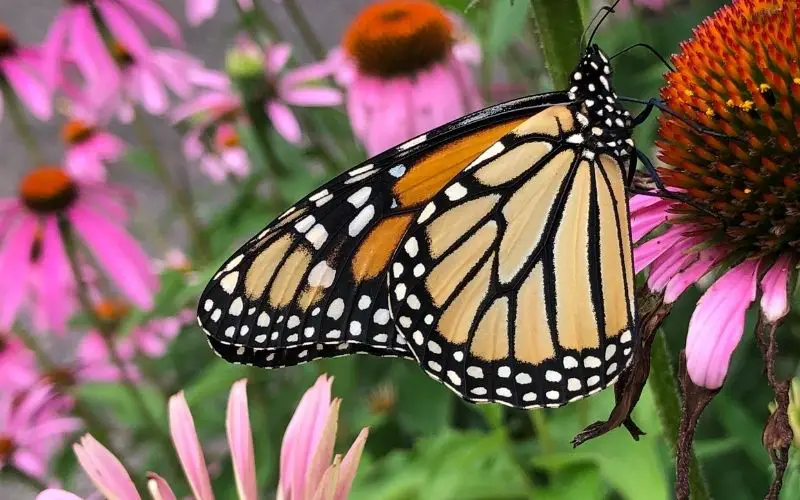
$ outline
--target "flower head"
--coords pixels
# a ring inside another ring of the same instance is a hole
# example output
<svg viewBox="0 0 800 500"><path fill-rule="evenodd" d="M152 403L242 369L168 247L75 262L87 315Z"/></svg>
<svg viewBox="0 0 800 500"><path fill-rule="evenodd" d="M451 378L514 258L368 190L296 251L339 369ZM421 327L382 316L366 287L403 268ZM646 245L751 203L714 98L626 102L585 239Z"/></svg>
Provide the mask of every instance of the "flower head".
<svg viewBox="0 0 800 500"><path fill-rule="evenodd" d="M73 117L63 125L61 131L62 140L66 145L66 151L64 163L65 169L76 178L89 182L101 182L105 180L106 174L105 163L118 161L122 156L125 149L125 144L120 138L102 129L92 120Z"/></svg>
<svg viewBox="0 0 800 500"><path fill-rule="evenodd" d="M480 61L480 47L462 25L462 21L432 2L425 0L384 0L372 4L363 9L350 24L342 40L342 47L332 53L330 63L337 71L337 79L347 90L347 106L352 128L370 155L481 107L482 103L469 67ZM394 123L390 128L377 123Z"/></svg>
<svg viewBox="0 0 800 500"><path fill-rule="evenodd" d="M99 28L95 23L92 12L94 7L111 35L127 47L129 52L138 59L148 60L153 52L146 38L138 27L137 21L141 21L158 30L177 46L182 44L180 29L177 23L156 0L68 0L50 27L42 48L46 75L50 84L57 87L63 79L63 68L65 61L73 62L87 81L98 84L92 87L99 91L113 87L120 81L113 55L109 52Z"/></svg>
<svg viewBox="0 0 800 500"><path fill-rule="evenodd" d="M66 435L77 430L80 426L80 420L59 414L58 405L52 405L55 395L50 386L40 385L23 392L0 391L0 470L8 464L12 464L19 469L34 477L46 478L48 460Z"/></svg>
<svg viewBox="0 0 800 500"><path fill-rule="evenodd" d="M52 93L42 74L41 54L37 49L20 46L9 29L0 22L0 78L6 81L10 88L31 113L41 120L48 120L52 115ZM0 117L2 117L2 106L0 106ZM0 92L0 101L4 98Z"/></svg>
<svg viewBox="0 0 800 500"><path fill-rule="evenodd" d="M87 183L75 178L62 168L54 166L43 166L31 171L20 181L17 198L0 200L0 209L2 215L0 259L0 328L9 329L18 313L26 304L35 312L41 312L50 326L63 329L64 323L74 307L75 280L62 235L65 223L82 244L74 249L80 259L84 258L83 248L87 249L106 274L135 305L144 308L151 308L157 283L149 260L139 245L121 226L127 218L127 212L119 200L120 190L96 183Z"/></svg>
<svg viewBox="0 0 800 500"><path fill-rule="evenodd" d="M186 17L190 25L195 26L201 24L215 15L218 8L219 0L186 0L185 8L186 12ZM237 0L239 8L246 11L254 8L254 0Z"/></svg>
<svg viewBox="0 0 800 500"><path fill-rule="evenodd" d="M37 380L39 376L34 353L27 348L22 341L9 332L4 333L0 332L0 372L3 376L0 380L0 392L10 392L29 388L32 382Z"/></svg>
<svg viewBox="0 0 800 500"><path fill-rule="evenodd" d="M215 126L210 126L204 130L199 127L192 128L184 138L183 143L184 153L188 160L199 162L202 171L212 180L217 183L222 182L230 176L243 179L250 173L250 163L247 152L240 142L240 137L235 125L229 121ZM204 144L200 134L211 132L212 138Z"/></svg>
<svg viewBox="0 0 800 500"><path fill-rule="evenodd" d="M687 288L713 270L718 277L699 302L690 323L686 352L688 374L695 383L715 390L723 383L732 353L743 333L745 312L760 294L761 311L769 322L778 322L788 311L788 279L795 266L800 240L800 205L797 201L795 167L800 161L800 150L797 146L798 123L791 110L800 103L800 67L796 64L800 52L788 33L800 22L800 10L795 3L781 0L739 0L723 8L699 26L674 59L675 71L668 74L662 96L670 110L687 120L664 114L661 119L659 145L664 166L658 171L668 189L681 192L693 201L693 205L636 196L631 202L633 238L643 238L657 228L662 232L638 245L635 251L636 269L650 268L648 284L670 303L677 299ZM691 126L686 120L701 124L700 128Z"/></svg>

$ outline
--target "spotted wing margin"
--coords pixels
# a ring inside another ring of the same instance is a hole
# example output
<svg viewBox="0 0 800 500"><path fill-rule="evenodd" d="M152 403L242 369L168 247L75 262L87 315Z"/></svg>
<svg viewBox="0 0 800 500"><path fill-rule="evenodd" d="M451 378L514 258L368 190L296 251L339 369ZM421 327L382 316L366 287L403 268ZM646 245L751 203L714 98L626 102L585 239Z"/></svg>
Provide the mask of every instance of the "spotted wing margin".
<svg viewBox="0 0 800 500"><path fill-rule="evenodd" d="M401 249L394 257L389 278L390 308L397 330L408 340L409 348L425 371L470 402L497 402L516 407L556 407L597 392L614 381L630 361L635 340L632 255L623 171L615 157L594 154L575 141L575 111L568 106L555 106L526 121L500 141L495 153L460 174L426 205L408 231Z"/></svg>
<svg viewBox="0 0 800 500"><path fill-rule="evenodd" d="M440 189L502 136L535 113L567 98L558 93L512 101L468 116L413 139L366 162L337 177L295 205L242 246L218 271L199 299L198 318L214 349L226 359L267 367L291 365L321 357L350 352L410 356L403 337L395 332L389 315L385 271L396 248L417 213Z"/></svg>

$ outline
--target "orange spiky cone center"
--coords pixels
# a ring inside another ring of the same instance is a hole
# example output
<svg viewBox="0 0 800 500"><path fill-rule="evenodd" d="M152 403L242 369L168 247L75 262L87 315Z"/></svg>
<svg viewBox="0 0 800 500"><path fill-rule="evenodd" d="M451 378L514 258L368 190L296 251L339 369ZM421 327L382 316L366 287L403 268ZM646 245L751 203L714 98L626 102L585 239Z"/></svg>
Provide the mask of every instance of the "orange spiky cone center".
<svg viewBox="0 0 800 500"><path fill-rule="evenodd" d="M33 211L44 214L51 214L61 212L67 209L78 199L78 187L68 173L59 167L48 165L36 168L23 177L19 184L18 193L23 204Z"/></svg>
<svg viewBox="0 0 800 500"><path fill-rule="evenodd" d="M344 49L355 61L360 71L373 76L388 78L414 74L447 59L454 42L454 29L453 24L443 9L434 3L426 0L386 0L370 4L358 14L347 29L342 42Z"/></svg>
<svg viewBox="0 0 800 500"><path fill-rule="evenodd" d="M661 94L667 105L675 113L723 135L718 136L694 128L673 116L663 115L660 120L660 157L667 166L659 171L666 185L682 189L698 204L719 215L717 219L702 215L686 205L675 210L686 215L676 221L687 220L704 227L718 239L751 256L768 254L800 245L800 171L797 167L800 160L800 46L796 40L800 23L800 7L792 0L737 0L704 21L695 31L692 39L682 44L680 53L672 59L677 70L667 75L667 83Z"/></svg>

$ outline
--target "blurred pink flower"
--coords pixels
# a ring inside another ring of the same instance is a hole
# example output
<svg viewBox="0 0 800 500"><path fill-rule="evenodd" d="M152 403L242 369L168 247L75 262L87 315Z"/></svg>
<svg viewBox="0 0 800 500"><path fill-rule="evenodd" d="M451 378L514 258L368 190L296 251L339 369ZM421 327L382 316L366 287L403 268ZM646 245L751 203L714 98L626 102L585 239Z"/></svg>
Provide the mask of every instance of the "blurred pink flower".
<svg viewBox="0 0 800 500"><path fill-rule="evenodd" d="M219 183L227 179L229 175L239 178L245 178L250 173L250 164L247 152L240 142L240 138L235 126L230 123L223 123L215 127L209 146L204 146L199 135L201 130L196 127L190 130L184 138L183 142L184 154L190 161L198 161L203 172L213 181Z"/></svg>
<svg viewBox="0 0 800 500"><path fill-rule="evenodd" d="M20 182L18 198L0 200L0 305L0 329L9 329L20 310L27 305L35 310L44 307L53 323L63 321L71 310L72 301L63 296L67 283L73 283L73 277L58 224L60 219L68 222L70 227L113 283L138 307L147 309L153 306L153 295L158 285L149 260L137 241L126 232L122 225L128 217L126 211L119 199L120 191L108 186L94 183L86 183L74 178L60 167L46 166L31 170ZM37 287L37 279L46 280L50 286Z"/></svg>
<svg viewBox="0 0 800 500"><path fill-rule="evenodd" d="M348 496L368 434L368 429L363 428L343 459L340 455L334 457L333 452L336 436L340 399L331 400L331 388L333 379L322 374L316 382L303 396L285 432L281 448L280 467L280 480L278 488L278 498L282 500L310 500L316 498L325 498L344 499ZM327 496L321 493L328 492Z"/></svg>
<svg viewBox="0 0 800 500"><path fill-rule="evenodd" d="M166 352L169 345L180 332L183 326L191 323L195 321L195 310L185 309L172 316L152 319L144 324L135 327L126 337L126 341L130 342L139 354L152 358L162 357Z"/></svg>
<svg viewBox="0 0 800 500"><path fill-rule="evenodd" d="M216 13L218 8L219 0L186 0L186 17L189 25L196 26L213 17ZM253 0L237 0L238 6L243 10L247 11L254 8Z"/></svg>
<svg viewBox="0 0 800 500"><path fill-rule="evenodd" d="M52 92L44 80L42 73L41 55L37 49L24 47L20 47L9 29L0 22L0 77L6 80L13 92L33 115L40 120L49 120L52 115ZM2 118L3 110L3 96L0 92L0 118Z"/></svg>
<svg viewBox="0 0 800 500"><path fill-rule="evenodd" d="M80 420L59 414L52 405L55 395L51 387L40 385L23 392L0 391L0 471L9 464L36 478L46 479L48 461L66 435L77 430L80 426Z"/></svg>
<svg viewBox="0 0 800 500"><path fill-rule="evenodd" d="M40 377L36 364L36 360L33 352L28 349L23 342L14 336L13 333L0 333L0 373L2 373L2 377L0 377L0 393L26 389L30 387L32 381L37 381Z"/></svg>
<svg viewBox="0 0 800 500"><path fill-rule="evenodd" d="M337 90L317 83L332 74L332 67L326 63L318 63L292 69L282 73L291 55L291 46L285 42L264 46L265 74L268 84L274 91L273 97L266 102L266 111L272 125L287 141L296 144L301 141L302 135L299 124L289 106L312 107L327 107L341 104L343 95Z"/></svg>
<svg viewBox="0 0 800 500"><path fill-rule="evenodd" d="M481 58L480 46L466 29L461 19L449 14L434 2L422 1L390 0L371 4L362 10L351 23L344 36L341 48L331 52L328 63L336 72L337 80L347 90L347 110L353 131L370 156L422 133L482 107L483 103L470 67L478 64Z"/></svg>
<svg viewBox="0 0 800 500"><path fill-rule="evenodd" d="M122 139L98 127L97 123L91 120L73 117L62 126L61 135L66 148L64 167L75 178L85 182L103 182L106 178L105 163L118 161L123 155L126 147Z"/></svg>
<svg viewBox="0 0 800 500"><path fill-rule="evenodd" d="M51 85L56 87L62 80L63 62L68 61L74 62L86 80L92 82L102 82L112 87L118 82L119 77L114 59L93 19L90 1L69 1L60 11L50 27L42 47L46 74ZM181 46L183 42L178 24L156 0L93 0L93 4L112 36L128 49L129 53L138 59L148 60L152 53L149 43L137 25L136 20L142 21L165 35L174 45Z"/></svg>
<svg viewBox="0 0 800 500"><path fill-rule="evenodd" d="M88 382L113 382L127 378L133 381L139 380L140 374L134 360L136 352L131 342L126 339L116 342L114 347L117 355L124 364L124 372L114 363L102 334L95 330L89 330L81 340L77 349L76 361L70 373L75 385Z"/></svg>
<svg viewBox="0 0 800 500"><path fill-rule="evenodd" d="M154 267L157 272L171 271L188 272L192 270L191 262L185 253L180 248L172 248L165 253L163 259L154 259Z"/></svg>
<svg viewBox="0 0 800 500"><path fill-rule="evenodd" d="M767 258L747 260L719 275L699 300L690 320L686 345L686 364L689 375L695 384L715 390L723 384L733 352L741 340L745 326L745 314L756 298L758 278L762 274L760 307L767 321L776 322L788 313L788 281L793 265L792 258L786 253L773 260ZM632 198L630 204L632 238L636 243L657 228L666 228L663 232L637 245L634 250L635 272L649 268L647 284L652 291L664 294L664 301L668 304L675 302L688 288L706 276L731 253L725 246L705 244L707 236L690 223L669 223L673 216L670 210L676 202L649 196L638 195Z"/></svg>

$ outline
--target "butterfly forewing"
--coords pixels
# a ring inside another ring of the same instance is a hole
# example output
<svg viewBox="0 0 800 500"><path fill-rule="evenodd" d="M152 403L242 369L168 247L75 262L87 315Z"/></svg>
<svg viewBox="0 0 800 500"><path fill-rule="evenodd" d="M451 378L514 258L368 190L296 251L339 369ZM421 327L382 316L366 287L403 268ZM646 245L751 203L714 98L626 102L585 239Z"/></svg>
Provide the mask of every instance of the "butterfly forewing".
<svg viewBox="0 0 800 500"><path fill-rule="evenodd" d="M396 326L424 370L469 401L496 401L518 407L558 406L598 391L614 381L631 359L635 336L628 216L622 167L611 155L598 154L580 141L586 118L577 104L549 107L519 125L449 183L426 204L410 228L389 272L390 308Z"/></svg>
<svg viewBox="0 0 800 500"><path fill-rule="evenodd" d="M444 126L373 158L328 183L294 206L249 241L224 264L202 294L197 315L214 349L228 360L268 367L292 365L322 357L359 352L410 357L404 338L395 331L388 308L386 270L400 242L423 206L462 170L499 139L534 113L566 98L563 94L550 94L501 105Z"/></svg>

